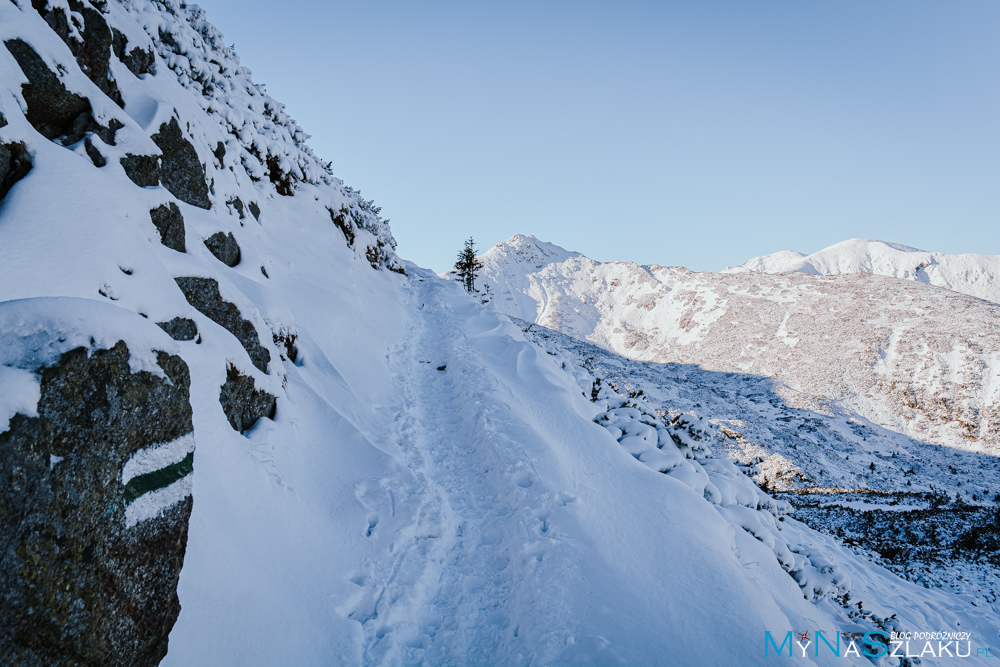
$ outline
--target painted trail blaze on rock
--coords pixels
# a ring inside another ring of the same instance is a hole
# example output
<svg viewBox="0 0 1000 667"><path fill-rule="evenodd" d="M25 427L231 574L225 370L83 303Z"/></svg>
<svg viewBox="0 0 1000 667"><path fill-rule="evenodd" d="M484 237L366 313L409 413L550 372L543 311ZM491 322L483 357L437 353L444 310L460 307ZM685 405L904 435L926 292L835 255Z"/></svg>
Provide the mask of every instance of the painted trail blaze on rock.
<svg viewBox="0 0 1000 667"><path fill-rule="evenodd" d="M181 358L159 352L156 361L166 376L130 371L128 346L120 341L111 348L88 352L82 347L64 353L56 364L37 370L41 378L37 417L15 414L8 430L0 434L0 534L3 538L0 567L0 663L34 665L64 664L155 665L166 655L168 635L180 611L176 589L187 541L194 444L188 368Z"/></svg>
<svg viewBox="0 0 1000 667"><path fill-rule="evenodd" d="M184 478L193 471L193 451L188 453L182 460L155 471L144 474L131 479L125 487L124 501L127 506L145 494L162 489Z"/></svg>

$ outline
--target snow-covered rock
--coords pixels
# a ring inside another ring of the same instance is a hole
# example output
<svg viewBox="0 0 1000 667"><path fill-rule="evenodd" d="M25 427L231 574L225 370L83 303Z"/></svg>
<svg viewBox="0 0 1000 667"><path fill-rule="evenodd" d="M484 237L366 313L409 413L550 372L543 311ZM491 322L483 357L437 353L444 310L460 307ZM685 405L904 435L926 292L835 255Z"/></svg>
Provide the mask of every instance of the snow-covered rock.
<svg viewBox="0 0 1000 667"><path fill-rule="evenodd" d="M853 273L869 273L900 278L928 284L981 298L996 303L1000 303L1000 256L979 254L950 254L925 251L899 244L867 239L850 239L808 255L793 251L783 251L751 259L737 266L725 269L722 273L737 273L748 272L778 274L799 273L826 275Z"/></svg>

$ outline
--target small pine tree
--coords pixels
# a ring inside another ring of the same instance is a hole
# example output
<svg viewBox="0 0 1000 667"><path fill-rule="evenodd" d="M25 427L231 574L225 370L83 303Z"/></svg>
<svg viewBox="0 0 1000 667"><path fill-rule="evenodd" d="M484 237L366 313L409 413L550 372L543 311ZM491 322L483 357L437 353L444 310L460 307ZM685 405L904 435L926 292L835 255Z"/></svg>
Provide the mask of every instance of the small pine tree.
<svg viewBox="0 0 1000 667"><path fill-rule="evenodd" d="M475 292L475 280L477 272L483 268L483 264L477 259L474 239L470 236L465 242L464 247L460 252L454 267L457 271L466 290L470 293Z"/></svg>

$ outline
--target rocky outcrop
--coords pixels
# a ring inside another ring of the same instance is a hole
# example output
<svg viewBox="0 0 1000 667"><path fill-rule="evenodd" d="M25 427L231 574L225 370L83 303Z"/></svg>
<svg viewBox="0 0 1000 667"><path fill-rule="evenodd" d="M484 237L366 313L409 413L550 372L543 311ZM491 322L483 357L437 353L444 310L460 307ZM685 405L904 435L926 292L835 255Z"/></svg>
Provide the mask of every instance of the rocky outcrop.
<svg viewBox="0 0 1000 667"><path fill-rule="evenodd" d="M17 142L15 143L0 143L0 201L4 198L14 184L26 175L30 171L32 164L24 143Z"/></svg>
<svg viewBox="0 0 1000 667"><path fill-rule="evenodd" d="M107 144L115 145L115 132L124 125L113 118L107 128L100 125L94 120L89 99L68 91L57 75L51 71L30 45L18 38L3 42L14 57L29 82L22 85L22 95L28 107L26 117L35 129L48 139L60 139L63 145L71 145L81 140L89 132L96 134Z"/></svg>
<svg viewBox="0 0 1000 667"><path fill-rule="evenodd" d="M265 417L273 420L276 410L276 397L264 391L255 388L255 382L253 378L242 374L235 366L230 365L227 370L227 379L221 388L219 401L231 426L236 430L242 433L252 428L260 418Z"/></svg>
<svg viewBox="0 0 1000 667"><path fill-rule="evenodd" d="M152 140L163 151L161 179L164 187L180 200L191 205L206 209L211 207L204 167L199 160L197 153L191 143L184 136L176 118L171 118L170 121L161 125L158 133L153 135Z"/></svg>
<svg viewBox="0 0 1000 667"><path fill-rule="evenodd" d="M120 163L129 179L139 187L151 187L159 185L161 173L160 156L154 155L141 155L127 154L121 158Z"/></svg>
<svg viewBox="0 0 1000 667"><path fill-rule="evenodd" d="M217 280L197 277L182 277L174 279L190 304L210 319L226 329L236 337L247 352L253 365L266 374L270 356L269 351L261 345L258 334L252 323L242 317L240 310L233 304L224 300L221 295Z"/></svg>
<svg viewBox="0 0 1000 667"><path fill-rule="evenodd" d="M150 211L150 217L160 234L162 244L167 247L180 252L185 252L185 230L183 217L178 207L174 202L162 205Z"/></svg>
<svg viewBox="0 0 1000 667"><path fill-rule="evenodd" d="M0 561L0 657L2 664L156 665L166 655L168 635L180 611L176 588L186 546L188 520L192 508L189 479L193 445L188 366L178 357L158 352L158 362L166 378L146 371L130 372L128 347L122 342L90 354L82 347L64 353L55 365L38 369L42 380L36 418L17 413L0 437L0 533L4 537ZM177 461L162 456L168 450Z"/></svg>
<svg viewBox="0 0 1000 667"><path fill-rule="evenodd" d="M234 197L226 203L230 206L238 213L240 220L245 219L246 215L245 207L242 200L238 197ZM224 145L220 142L219 146L222 151L224 157ZM219 156L217 151L216 155L221 162L222 157Z"/></svg>
<svg viewBox="0 0 1000 667"><path fill-rule="evenodd" d="M197 325L193 320L186 318L176 317L168 321L162 322L156 324L167 333L172 339L180 341L185 341L194 340L198 334Z"/></svg>
<svg viewBox="0 0 1000 667"><path fill-rule="evenodd" d="M69 10L74 13L73 22L77 30L71 30L66 8L53 6L45 0L33 0L32 5L70 49L82 71L106 94L120 106L124 106L121 94L115 81L110 73L110 63L112 40L112 32L101 13L93 7L78 0L69 0L68 5Z"/></svg>
<svg viewBox="0 0 1000 667"><path fill-rule="evenodd" d="M229 267L234 267L239 264L241 256L240 248L236 240L234 235L230 232L226 234L222 232L217 232L204 240L205 245L214 256Z"/></svg>
<svg viewBox="0 0 1000 667"><path fill-rule="evenodd" d="M122 63L137 77L149 73L155 73L155 54L150 50L145 50L138 47L128 48L128 41L124 34L112 28L112 47L115 54Z"/></svg>

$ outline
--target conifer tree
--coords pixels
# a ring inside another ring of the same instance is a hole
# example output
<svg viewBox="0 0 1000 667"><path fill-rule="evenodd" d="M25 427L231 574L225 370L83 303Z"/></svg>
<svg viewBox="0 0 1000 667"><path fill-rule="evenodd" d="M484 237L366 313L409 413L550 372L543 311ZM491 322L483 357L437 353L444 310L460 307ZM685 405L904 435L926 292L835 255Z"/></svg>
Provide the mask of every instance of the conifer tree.
<svg viewBox="0 0 1000 667"><path fill-rule="evenodd" d="M466 290L470 293L475 292L475 280L477 272L483 268L483 264L477 259L474 239L470 237L465 241L464 248L458 253L458 258L454 266Z"/></svg>

